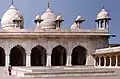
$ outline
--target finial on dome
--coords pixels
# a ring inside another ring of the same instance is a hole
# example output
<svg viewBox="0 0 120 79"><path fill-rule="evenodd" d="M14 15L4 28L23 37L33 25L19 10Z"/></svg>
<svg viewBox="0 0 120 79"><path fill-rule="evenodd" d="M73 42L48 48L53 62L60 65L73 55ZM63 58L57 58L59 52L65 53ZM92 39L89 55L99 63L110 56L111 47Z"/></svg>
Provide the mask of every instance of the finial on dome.
<svg viewBox="0 0 120 79"><path fill-rule="evenodd" d="M12 0L12 6L14 3L14 1Z"/></svg>
<svg viewBox="0 0 120 79"><path fill-rule="evenodd" d="M48 2L48 9L50 6L50 2Z"/></svg>
<svg viewBox="0 0 120 79"><path fill-rule="evenodd" d="M105 9L104 4L102 8L103 9Z"/></svg>
<svg viewBox="0 0 120 79"><path fill-rule="evenodd" d="M48 0L48 8L50 8L51 2L51 0Z"/></svg>

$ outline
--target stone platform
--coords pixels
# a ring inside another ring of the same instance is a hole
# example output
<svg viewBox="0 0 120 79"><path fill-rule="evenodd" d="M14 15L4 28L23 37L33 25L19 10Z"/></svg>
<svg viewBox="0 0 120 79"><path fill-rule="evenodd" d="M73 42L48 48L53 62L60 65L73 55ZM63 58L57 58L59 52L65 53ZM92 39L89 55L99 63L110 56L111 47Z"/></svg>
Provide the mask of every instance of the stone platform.
<svg viewBox="0 0 120 79"><path fill-rule="evenodd" d="M14 76L18 76L22 78L23 79L89 79L87 78L92 79L105 79L107 78L112 79L116 78L114 79L120 79L116 77L120 77L120 68L96 68L92 66L73 66L69 67L63 66L54 66L52 67L14 67L13 71L14 75L13 73Z"/></svg>

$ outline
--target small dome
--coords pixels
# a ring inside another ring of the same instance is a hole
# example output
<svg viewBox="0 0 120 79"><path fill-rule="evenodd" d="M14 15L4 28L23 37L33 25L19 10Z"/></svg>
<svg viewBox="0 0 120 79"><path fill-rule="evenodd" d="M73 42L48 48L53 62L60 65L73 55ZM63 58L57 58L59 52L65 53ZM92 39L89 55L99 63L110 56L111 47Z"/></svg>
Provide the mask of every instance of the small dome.
<svg viewBox="0 0 120 79"><path fill-rule="evenodd" d="M35 19L36 20L41 20L41 16L38 14Z"/></svg>
<svg viewBox="0 0 120 79"><path fill-rule="evenodd" d="M71 25L71 29L79 29L76 23L75 22Z"/></svg>
<svg viewBox="0 0 120 79"><path fill-rule="evenodd" d="M16 9L12 4L9 9L5 12L1 20L1 24L3 29L15 27L15 23L12 21L16 20L20 20L21 22L19 25L18 23L19 27L17 28L23 28L24 23L24 19L22 15L18 10L19 9ZM16 25L17 25L17 24L16 23Z"/></svg>
<svg viewBox="0 0 120 79"><path fill-rule="evenodd" d="M83 17L79 15L76 19L76 21L84 21Z"/></svg>
<svg viewBox="0 0 120 79"><path fill-rule="evenodd" d="M99 14L97 16L97 20L102 19L109 19L110 17L109 18L109 13L103 8Z"/></svg>
<svg viewBox="0 0 120 79"><path fill-rule="evenodd" d="M42 20L40 15L38 14L35 19L34 21L35 23L44 21Z"/></svg>
<svg viewBox="0 0 120 79"><path fill-rule="evenodd" d="M56 19L57 20L63 20L61 15L58 15Z"/></svg>
<svg viewBox="0 0 120 79"><path fill-rule="evenodd" d="M46 11L41 17L42 21L43 20L40 24L41 28L44 29L55 29L55 26L56 14L48 7Z"/></svg>

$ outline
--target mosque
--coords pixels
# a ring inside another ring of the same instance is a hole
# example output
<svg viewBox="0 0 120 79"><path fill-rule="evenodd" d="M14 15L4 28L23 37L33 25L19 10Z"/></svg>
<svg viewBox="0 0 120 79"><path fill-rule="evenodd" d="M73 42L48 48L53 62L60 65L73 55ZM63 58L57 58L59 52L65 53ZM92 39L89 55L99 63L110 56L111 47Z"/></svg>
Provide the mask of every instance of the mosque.
<svg viewBox="0 0 120 79"><path fill-rule="evenodd" d="M82 30L81 25L85 20L82 16L79 15L73 23L69 29L62 29L62 22L64 21L61 15L56 15L52 10L48 4L47 10L41 15L36 16L34 21L36 25L35 29L31 31L27 30L29 29L24 29L24 17L18 9L12 4L8 9L3 15L1 19L1 26L2 28L0 32L0 66L5 66L6 68L9 64L9 63L13 66L35 67L33 66L41 67L62 66L86 66L107 67L119 67L120 65L120 47L110 47L109 40L110 37L114 37L116 35L112 34L109 34L109 22L111 19L108 12L104 8L99 12L95 21L96 23L96 28L94 29L83 29Z"/></svg>

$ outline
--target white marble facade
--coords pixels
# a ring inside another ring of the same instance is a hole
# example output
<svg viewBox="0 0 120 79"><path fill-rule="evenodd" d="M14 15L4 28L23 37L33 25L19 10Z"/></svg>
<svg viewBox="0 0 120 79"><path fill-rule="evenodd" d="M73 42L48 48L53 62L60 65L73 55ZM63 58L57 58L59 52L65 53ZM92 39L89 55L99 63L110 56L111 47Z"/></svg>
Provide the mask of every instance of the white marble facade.
<svg viewBox="0 0 120 79"><path fill-rule="evenodd" d="M81 29L81 23L85 21L82 16L78 16L77 18L74 22L70 29L63 30L61 24L64 20L63 20L61 15L57 15L53 12L48 3L48 7L44 14L42 15L37 15L35 19L36 27L33 31L31 31L24 29L24 18L17 8L14 7L14 5L11 5L9 9L5 12L1 20L1 26L2 28L0 32L0 52L1 50L0 57L0 66L7 66L10 64L14 66L63 66L82 65L94 65L94 58L92 55L95 51L97 49L103 48L107 48L109 44L108 38L109 39L111 35L110 33L109 35L109 20L111 20L107 11L103 8L99 14L98 13L96 21L97 25L97 28L89 30L87 29Z"/></svg>
<svg viewBox="0 0 120 79"><path fill-rule="evenodd" d="M11 50L13 47L15 47L15 46L21 46L25 50L26 56L24 60L26 63L25 63L26 66L31 66L31 59L30 58L31 58L31 50L32 50L32 48L34 48L35 47L38 46L38 45L45 48L46 51L46 54L47 54L47 58L46 58L46 66L51 66L51 54L52 54L52 50L53 50L53 48L55 48L56 46L59 46L59 45L65 48L67 52L66 52L66 56L68 57L66 58L66 66L71 66L71 60L72 60L71 57L72 56L72 51L75 47L80 46L84 47L87 50L87 53L86 53L86 64L85 65L94 65L94 62L93 62L94 60L92 56L92 53L94 53L97 48L104 48L108 46L108 37L103 37L98 35L98 36L89 35L89 36L88 35L78 35L76 36L76 35L70 35L70 34L73 34L73 33L68 33L68 35L65 35L63 34L62 36L57 36L53 34L54 36L51 36L51 35L50 36L49 35L48 36L38 35L41 34L39 32L35 34L34 36L31 35L31 36L29 36L29 33L26 33L26 35L25 34L24 35L22 34L20 35L18 33L14 33L15 35L13 35L13 33L9 33L9 36L7 36L7 33L6 36L2 36L2 35L0 35L1 37L0 38L1 40L0 40L0 46L2 48L5 50L5 66L8 66L9 63L10 63L10 53L11 53ZM5 33L2 33L4 35ZM69 37L68 35L70 35ZM16 53L17 53L17 52Z"/></svg>

